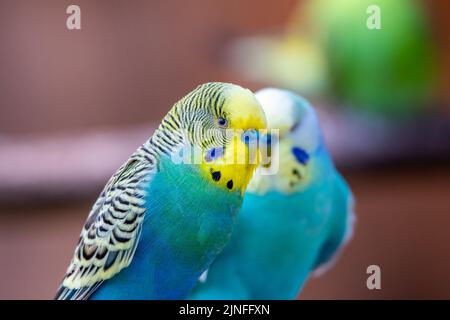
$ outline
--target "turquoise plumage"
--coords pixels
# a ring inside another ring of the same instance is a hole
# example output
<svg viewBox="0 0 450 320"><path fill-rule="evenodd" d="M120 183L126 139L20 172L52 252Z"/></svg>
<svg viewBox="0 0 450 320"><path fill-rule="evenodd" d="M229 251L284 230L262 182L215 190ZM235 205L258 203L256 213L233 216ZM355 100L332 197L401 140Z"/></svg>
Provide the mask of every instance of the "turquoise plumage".
<svg viewBox="0 0 450 320"><path fill-rule="evenodd" d="M315 112L305 100L290 92L276 89L265 89L255 93L265 112L268 122L268 129L279 129L278 138L271 136L272 161L270 165L260 167L250 183L241 211L238 216L231 240L224 250L203 276L189 298L194 299L294 299L311 273L323 268L330 263L350 237L352 231L353 213L353 196L347 184L335 168L323 142L318 120ZM274 176L268 173L278 168L277 172Z"/></svg>
<svg viewBox="0 0 450 320"><path fill-rule="evenodd" d="M231 232L235 216L240 209L242 198L239 191L229 192L224 192L220 189L212 188L206 183L196 167L192 165L174 166L169 158L163 158L161 162L162 166L160 173L155 176L148 188L147 195L159 195L157 200L147 201L146 208L149 216L143 225L140 238L140 245L134 256L132 264L115 276L114 281L107 281L90 297L93 299L181 299L191 290L202 271L206 269L214 257L221 251ZM195 204L187 211L186 199Z"/></svg>
<svg viewBox="0 0 450 320"><path fill-rule="evenodd" d="M74 255L56 297L62 299L184 299L195 284L197 279L224 247L229 239L236 215L240 209L244 192L257 164L249 162L238 164L230 162L222 163L222 159L233 159L239 150L247 150L248 145L241 141L242 134L265 128L265 117L260 105L250 91L231 84L209 83L200 86L174 105L150 139L141 146L110 180L94 205L83 229ZM178 162L179 155L187 150L194 151L201 155L200 161ZM225 150L219 157L210 158L211 150ZM205 130L211 130L214 135L204 135Z"/></svg>

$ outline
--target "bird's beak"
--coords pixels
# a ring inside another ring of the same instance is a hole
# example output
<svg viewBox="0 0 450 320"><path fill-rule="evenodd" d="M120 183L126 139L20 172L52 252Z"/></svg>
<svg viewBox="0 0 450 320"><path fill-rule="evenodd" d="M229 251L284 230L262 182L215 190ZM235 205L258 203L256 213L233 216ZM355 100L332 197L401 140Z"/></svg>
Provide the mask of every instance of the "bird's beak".
<svg viewBox="0 0 450 320"><path fill-rule="evenodd" d="M257 130L251 129L243 131L241 130L236 130L233 134L232 138L228 146L225 147L224 158L225 163L234 165L255 166L255 167L259 165L260 156L259 153L259 133Z"/></svg>
<svg viewBox="0 0 450 320"><path fill-rule="evenodd" d="M264 167L264 168L268 168L271 166L272 162L272 151L273 147L272 143L275 138L271 133L268 133L264 135L260 141L260 147L261 161L260 165Z"/></svg>

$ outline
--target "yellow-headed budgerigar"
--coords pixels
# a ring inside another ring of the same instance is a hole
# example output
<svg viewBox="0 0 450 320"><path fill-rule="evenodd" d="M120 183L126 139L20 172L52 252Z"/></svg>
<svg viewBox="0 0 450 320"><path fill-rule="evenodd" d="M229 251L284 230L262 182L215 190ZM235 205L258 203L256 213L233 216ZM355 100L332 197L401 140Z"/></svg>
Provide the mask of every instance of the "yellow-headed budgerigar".
<svg viewBox="0 0 450 320"><path fill-rule="evenodd" d="M266 113L268 130L278 129L278 136L271 135L264 138L271 143L271 162L259 167L250 184L230 242L201 279L189 298L195 299L294 299L312 272L329 264L351 235L353 216L353 196L347 184L335 168L323 142L321 131L315 111L304 99L291 92L278 89L269 88L257 92L256 96ZM277 174L268 174L271 170Z"/></svg>
<svg viewBox="0 0 450 320"><path fill-rule="evenodd" d="M243 195L257 165L258 157L250 154L249 137L258 135L258 130L266 128L266 119L261 107L252 92L236 85L223 83L207 83L198 87L173 106L154 133L119 169L111 178L95 203L82 230L75 252L55 298L62 299L183 299L189 293L199 277L221 251L229 240L235 218L241 207ZM245 154L244 161L234 161L240 152Z"/></svg>

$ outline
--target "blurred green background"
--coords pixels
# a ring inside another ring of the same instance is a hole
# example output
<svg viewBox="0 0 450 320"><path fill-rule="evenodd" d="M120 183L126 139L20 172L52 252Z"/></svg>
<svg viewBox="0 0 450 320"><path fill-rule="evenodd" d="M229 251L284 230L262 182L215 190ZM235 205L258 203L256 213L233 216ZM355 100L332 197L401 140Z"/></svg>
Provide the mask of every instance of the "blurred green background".
<svg viewBox="0 0 450 320"><path fill-rule="evenodd" d="M108 178L148 136L173 103L200 83L211 81L234 82L254 90L267 86L277 86L291 89L311 100L318 109L328 147L356 195L358 217L354 238L334 268L323 276L309 281L299 298L398 299L450 298L450 80L450 3L446 1L380 0L309 0L155 1L79 0L82 30L66 29L66 9L73 1L41 0L0 0L0 299L51 299L69 262L82 225L93 202ZM368 290L366 268L372 264L380 265L382 273L382 290ZM381 9L381 29L369 30L366 23L370 15L366 7L376 4Z"/></svg>

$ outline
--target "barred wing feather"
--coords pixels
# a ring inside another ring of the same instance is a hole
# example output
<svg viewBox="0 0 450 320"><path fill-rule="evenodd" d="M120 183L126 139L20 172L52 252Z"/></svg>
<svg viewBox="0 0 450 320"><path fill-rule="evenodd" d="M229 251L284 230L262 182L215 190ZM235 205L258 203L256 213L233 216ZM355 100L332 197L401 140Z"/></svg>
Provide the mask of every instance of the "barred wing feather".
<svg viewBox="0 0 450 320"><path fill-rule="evenodd" d="M145 188L150 180L153 167L149 162L132 158L120 168L114 176L110 179L91 211L81 233L80 238L73 257L62 283L56 295L56 299L86 299L106 280L112 277L130 264L137 246L145 213Z"/></svg>

